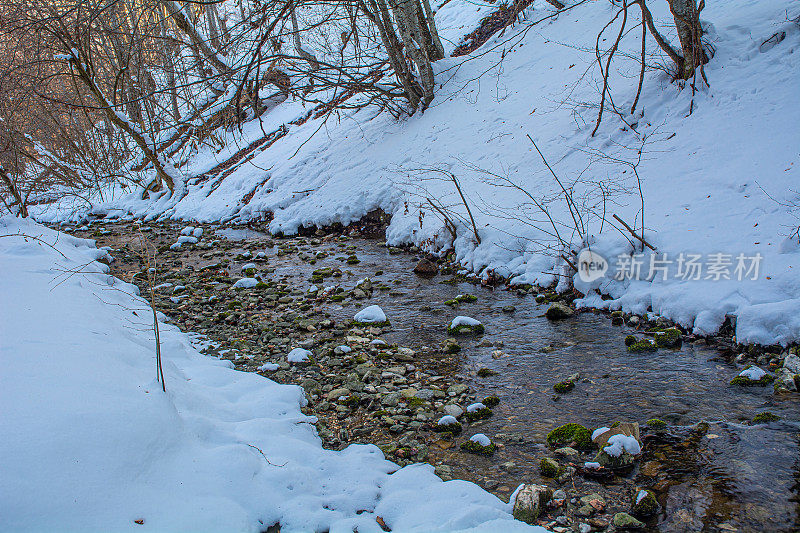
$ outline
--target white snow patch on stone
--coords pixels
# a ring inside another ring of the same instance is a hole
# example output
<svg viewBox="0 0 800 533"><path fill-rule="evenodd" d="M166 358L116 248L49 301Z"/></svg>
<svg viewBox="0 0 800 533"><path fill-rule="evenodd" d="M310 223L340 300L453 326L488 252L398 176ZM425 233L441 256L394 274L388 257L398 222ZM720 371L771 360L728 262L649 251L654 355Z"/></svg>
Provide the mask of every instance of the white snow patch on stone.
<svg viewBox="0 0 800 533"><path fill-rule="evenodd" d="M614 457L619 457L625 451L633 455L638 455L641 451L641 447L637 440L634 437L620 434L611 436L608 441L608 445L603 449L606 453Z"/></svg>
<svg viewBox="0 0 800 533"><path fill-rule="evenodd" d="M387 321L387 318L383 310L378 305L371 305L358 312L354 317L354 321L365 323L379 323Z"/></svg>
<svg viewBox="0 0 800 533"><path fill-rule="evenodd" d="M253 288L258 284L258 280L254 278L242 278L235 282L232 288L236 289L243 288Z"/></svg>
<svg viewBox="0 0 800 533"><path fill-rule="evenodd" d="M301 348L296 348L291 350L287 356L287 361L294 363L306 362L312 354L312 352L308 350Z"/></svg>

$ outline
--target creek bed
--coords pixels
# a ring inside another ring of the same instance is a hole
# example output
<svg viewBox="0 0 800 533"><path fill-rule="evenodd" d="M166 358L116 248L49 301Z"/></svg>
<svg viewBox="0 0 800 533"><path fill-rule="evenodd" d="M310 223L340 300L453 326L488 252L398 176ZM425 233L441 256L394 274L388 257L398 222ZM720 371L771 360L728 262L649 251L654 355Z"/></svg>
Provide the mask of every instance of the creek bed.
<svg viewBox="0 0 800 533"><path fill-rule="evenodd" d="M604 484L579 478L559 488L576 488L582 495L597 490L621 509L634 487L654 490L662 510L647 526L657 531L797 531L800 526L798 437L800 402L797 395L775 398L771 387L736 388L728 383L740 370L703 341L685 342L680 349L661 349L654 353L628 353L624 343L625 336L636 331L628 326L613 326L606 316L588 311L555 323L543 317L548 304L537 304L533 295L502 288L488 288L447 276L421 277L411 272L419 256L389 250L377 240L360 239L320 241L274 239L256 230L208 227L204 240L227 239L225 256L200 258L210 250L187 249L168 253L176 263L198 269L229 258L229 276L238 278L247 259L233 260L248 248L266 251L266 277L286 280L292 287L308 291L312 272L323 267L336 267L347 273L339 279L327 278L317 285L320 289L333 284L351 285L368 276L377 287L367 299L323 302L324 311L338 322L347 322L366 305L380 305L392 324L379 338L421 352L434 352L448 336L445 329L456 315L478 318L486 328L482 336L458 338L462 349L448 378L470 386L476 399L492 395L501 398L491 418L470 424L455 443L442 438L431 443L428 462L448 465L454 477L474 481L504 498L521 482L547 482L555 488L560 486L539 476L539 459L551 454L544 443L547 432L562 424L575 421L592 429L619 421L640 422L656 417L670 424L665 431L646 435L644 452L629 476L618 476ZM492 458L463 453L456 444L480 431L502 445ZM575 389L563 395L554 394L553 385L578 372ZM95 235L100 244L115 246L127 226L115 223L113 235ZM749 425L754 415L765 410L782 418L766 425ZM155 228L163 243L175 238L179 226ZM444 303L466 293L478 299L453 306ZM300 250L279 256L278 248L290 241ZM489 369L497 374L479 378L478 369ZM328 256L308 261L321 252ZM346 262L354 254L359 262Z"/></svg>

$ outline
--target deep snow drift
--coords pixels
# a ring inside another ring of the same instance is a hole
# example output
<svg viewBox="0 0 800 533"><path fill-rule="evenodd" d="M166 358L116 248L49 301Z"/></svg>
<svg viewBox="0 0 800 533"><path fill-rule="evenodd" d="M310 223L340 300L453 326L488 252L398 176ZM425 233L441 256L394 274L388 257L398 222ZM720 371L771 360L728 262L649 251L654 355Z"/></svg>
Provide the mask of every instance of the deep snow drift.
<svg viewBox="0 0 800 533"><path fill-rule="evenodd" d="M0 462L0 528L4 531L261 531L279 521L283 531L381 532L375 517L379 516L395 531L545 531L511 520L509 506L472 483L461 481L441 482L428 464L399 468L372 445L353 445L341 452L323 450L311 419L300 412L305 397L298 386L280 385L258 375L233 371L227 362L203 356L193 348L188 337L172 325L160 324L167 394L156 384L151 312L132 286L103 272L108 268L94 260L106 254L91 242L60 234L28 221L0 218ZM6 235L21 233L38 237L53 247L32 239Z"/></svg>
<svg viewBox="0 0 800 533"><path fill-rule="evenodd" d="M797 223L800 143L800 5L790 0L710 2L701 14L715 55L705 69L711 87L699 83L697 94L672 82L662 70L648 69L637 111L621 120L608 111L595 137L591 137L601 86L594 50L596 36L617 9L611 1L589 0L557 15L545 0L536 0L525 12L526 20L492 39L467 57L441 59L435 66L440 87L431 109L399 122L368 110L340 113L295 125L290 123L307 112L299 102L287 101L245 128L245 135L219 153L200 152L182 170L190 176L198 176L254 139L285 124L290 133L220 182L189 180L189 194L177 203L130 194L99 208L100 212L204 221L244 221L274 212L271 230L291 233L301 226L354 222L376 207L394 215L386 237L390 243L411 242L433 249L449 244L450 236L428 199L439 201L453 212L459 235L454 244L458 259L467 268L487 275L491 269L520 283L554 284L568 271L554 252L551 223L506 178L543 201L563 238L577 251L582 245L559 187L526 136L530 134L582 209L584 240L609 260L633 250L626 231L611 218L614 213L631 225L641 227L641 204L632 168L643 151L637 168L645 201L646 239L671 261L666 278L609 280L575 284L582 292L597 288L614 299L604 301L592 293L582 304L643 313L649 309L704 334L716 332L728 314L737 316L737 337L740 342L785 343L800 339L800 246L788 236ZM676 258L681 254L700 254L707 270L711 254L723 254L732 278L738 254L762 257L756 281L701 276L699 280L680 278ZM615 106L629 110L636 93L640 31L632 28L622 42L610 81ZM448 52L496 6L464 0L451 0L435 16ZM455 173L473 210L482 244L476 244L456 191L441 170ZM658 26L673 43L678 43L666 2L651 2ZM648 64L667 64L650 39ZM617 30L611 29L600 44L609 47ZM40 216L51 220L64 218L54 210ZM648 265L650 251L641 258Z"/></svg>

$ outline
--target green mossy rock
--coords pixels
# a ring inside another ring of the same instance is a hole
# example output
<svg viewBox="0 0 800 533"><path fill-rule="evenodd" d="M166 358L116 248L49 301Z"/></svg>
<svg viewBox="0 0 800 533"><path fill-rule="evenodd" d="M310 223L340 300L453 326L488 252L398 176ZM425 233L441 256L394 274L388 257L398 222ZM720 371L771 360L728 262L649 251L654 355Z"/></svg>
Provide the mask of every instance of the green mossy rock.
<svg viewBox="0 0 800 533"><path fill-rule="evenodd" d="M755 424L762 424L779 420L782 418L770 412L763 412L758 414L753 418L752 423Z"/></svg>
<svg viewBox="0 0 800 533"><path fill-rule="evenodd" d="M480 455L489 456L493 455L496 450L496 446L494 443L490 443L488 446L484 446L478 443L469 440L461 444L461 449L471 453Z"/></svg>
<svg viewBox="0 0 800 533"><path fill-rule="evenodd" d="M471 412L465 412L464 417L470 422L472 422L488 418L492 415L492 411L487 407L485 407Z"/></svg>
<svg viewBox="0 0 800 533"><path fill-rule="evenodd" d="M634 353L654 352L657 351L658 347L656 344L648 340L640 340L628 346L628 351Z"/></svg>
<svg viewBox="0 0 800 533"><path fill-rule="evenodd" d="M481 403L482 403L488 407L494 407L500 403L500 399L496 396L489 396L485 398L484 398Z"/></svg>
<svg viewBox="0 0 800 533"><path fill-rule="evenodd" d="M681 331L676 328L667 328L659 332L656 332L654 339L656 346L663 348L674 348L679 347L682 343Z"/></svg>
<svg viewBox="0 0 800 533"><path fill-rule="evenodd" d="M569 423L552 430L547 436L547 444L554 448L566 446L571 446L580 449L590 449L594 446L591 437L591 433L585 426L575 423Z"/></svg>
<svg viewBox="0 0 800 533"><path fill-rule="evenodd" d="M570 380L565 380L557 383L553 386L554 391L560 394L566 393L572 390L575 386L574 382Z"/></svg>
<svg viewBox="0 0 800 533"><path fill-rule="evenodd" d="M635 516L641 518L646 518L655 515L659 509L659 505L653 492L645 489L634 491L631 513Z"/></svg>
<svg viewBox="0 0 800 533"><path fill-rule="evenodd" d="M662 429L667 427L667 423L661 419L653 418L654 419L649 419L646 423L647 426L653 429Z"/></svg>
<svg viewBox="0 0 800 533"><path fill-rule="evenodd" d="M545 457L540 460L539 466L539 470L542 476L550 478L556 478L561 472L563 468L557 461L549 457Z"/></svg>

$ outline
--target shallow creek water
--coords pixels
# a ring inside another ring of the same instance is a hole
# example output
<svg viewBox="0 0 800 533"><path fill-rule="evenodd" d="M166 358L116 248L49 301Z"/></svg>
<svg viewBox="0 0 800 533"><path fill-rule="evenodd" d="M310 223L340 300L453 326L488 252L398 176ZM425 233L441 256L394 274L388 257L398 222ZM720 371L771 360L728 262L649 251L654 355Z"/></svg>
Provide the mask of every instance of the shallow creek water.
<svg viewBox="0 0 800 533"><path fill-rule="evenodd" d="M434 458L452 465L454 476L475 481L496 493L508 495L519 482L543 482L538 471L539 460L546 454L545 437L550 430L563 423L578 422L592 429L619 421L644 421L657 417L669 423L668 431L644 437L644 452L631 475L610 481L608 491L628 494L633 486L655 490L662 512L647 525L657 531L800 531L800 423L800 400L797 395L776 399L770 387L739 388L728 383L739 370L703 342L686 343L679 349L634 355L626 350L623 337L635 331L627 326L616 327L602 314L588 312L554 323L544 317L547 304L536 304L534 297L499 288L488 288L465 282L443 283L450 276L419 277L411 271L419 257L407 254L392 254L376 240L350 239L348 252L334 242L300 246L300 252L311 256L323 250L329 256L311 265L294 254L277 257L273 248L265 248L272 277L288 277L297 288L309 289L311 271L328 265L353 272L349 286L365 276L389 286L391 290L376 290L368 300L325 303L325 309L338 321L346 321L367 304L381 305L393 327L382 336L383 340L416 349L439 346L447 336L446 327L457 314L476 318L486 326L484 336L461 340L461 365L457 372L479 397L496 394L501 400L492 417L465 427L466 436L481 432L504 444L493 457L486 458L461 452L457 447L437 449ZM218 228L213 236L248 243L269 237L253 230ZM552 385L577 372L581 375L571 393L555 395ZM748 425L754 415L767 409L783 419L766 425ZM443 303L461 294L473 294L478 301L451 307ZM190 263L202 267L220 259L192 256ZM231 263L230 275L237 278L245 261ZM484 367L498 374L481 379L475 372ZM347 265L342 259L355 252L360 263ZM346 281L327 279L320 286Z"/></svg>
<svg viewBox="0 0 800 533"><path fill-rule="evenodd" d="M500 482L511 475L536 470L547 432L559 425L576 421L592 429L619 421L640 421L658 417L670 423L670 436L647 447L639 465L649 464L631 473L637 485L656 489L663 511L657 526L662 531L722 530L761 531L797 531L800 526L798 515L798 492L800 485L799 426L799 398L775 400L770 386L744 389L728 385L738 369L718 356L717 351L698 344L686 344L679 350L661 350L654 354L630 354L623 339L633 329L613 326L606 316L585 312L570 320L551 322L543 316L547 304L536 304L532 295L518 296L512 291L479 287L470 283L444 284L442 275L426 279L411 272L417 258L392 254L373 240L350 241L356 245L359 264L346 266L359 277L368 276L375 280L391 280L397 291L375 293L368 303L380 305L392 322L392 330L382 338L408 347L436 346L447 337L445 328L457 314L480 319L487 331L480 339L462 341L463 372L475 389L501 398L492 418L470 426L470 433L510 434L523 442L509 444L489 460L455 451L451 453L462 460L451 460L462 475L479 468ZM277 274L307 279L311 271L326 265L324 260L312 266L289 257L270 262ZM575 390L558 398L551 385L575 373L581 374ZM745 425L755 414L766 409L782 417L783 422L755 426ZM328 310L339 319L350 319L361 304L334 305ZM460 304L454 309L443 303L461 294L474 294L478 301ZM479 341L501 341L503 356L494 359L492 353L497 347L478 347ZM499 373L484 379L475 376L475 370L486 367ZM694 426L701 421L709 423L709 430L700 436ZM512 313L502 312L510 304L517 309ZM228 238L242 235L228 230Z"/></svg>

